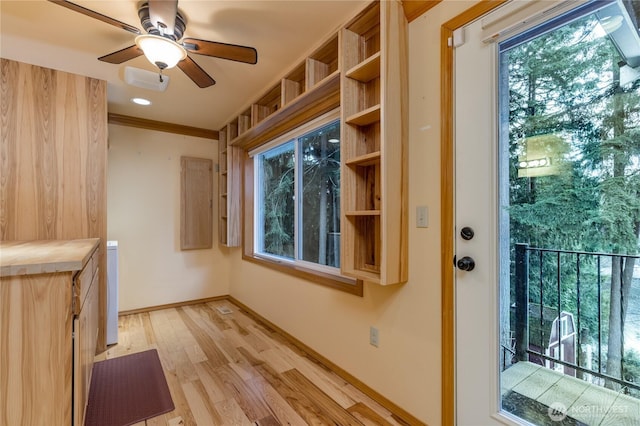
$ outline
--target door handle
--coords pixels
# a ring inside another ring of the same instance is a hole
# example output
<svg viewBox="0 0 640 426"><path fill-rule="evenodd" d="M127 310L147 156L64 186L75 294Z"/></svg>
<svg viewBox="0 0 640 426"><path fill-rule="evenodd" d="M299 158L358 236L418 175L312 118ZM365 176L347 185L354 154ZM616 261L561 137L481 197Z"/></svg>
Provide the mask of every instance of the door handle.
<svg viewBox="0 0 640 426"><path fill-rule="evenodd" d="M468 256L466 256L458 260L456 264L459 269L465 271L472 271L475 267L475 263L474 259Z"/></svg>

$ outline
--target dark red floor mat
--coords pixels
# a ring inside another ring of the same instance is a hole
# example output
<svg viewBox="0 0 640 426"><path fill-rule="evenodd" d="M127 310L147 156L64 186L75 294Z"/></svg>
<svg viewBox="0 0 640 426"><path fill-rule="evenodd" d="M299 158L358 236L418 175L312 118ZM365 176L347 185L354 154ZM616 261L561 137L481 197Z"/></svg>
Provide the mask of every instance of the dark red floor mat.
<svg viewBox="0 0 640 426"><path fill-rule="evenodd" d="M124 426L133 424L174 410L174 405L156 349L146 351L94 363L92 374L91 384L85 418L85 426Z"/></svg>

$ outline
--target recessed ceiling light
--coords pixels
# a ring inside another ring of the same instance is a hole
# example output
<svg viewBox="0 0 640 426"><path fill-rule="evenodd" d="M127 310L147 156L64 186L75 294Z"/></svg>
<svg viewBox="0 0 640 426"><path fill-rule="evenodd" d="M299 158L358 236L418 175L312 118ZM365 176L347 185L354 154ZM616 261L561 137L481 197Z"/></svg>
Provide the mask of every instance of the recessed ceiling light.
<svg viewBox="0 0 640 426"><path fill-rule="evenodd" d="M151 101L147 100L148 99L141 98L135 97L137 98L132 98L131 101L132 102L136 104L146 106L151 105Z"/></svg>
<svg viewBox="0 0 640 426"><path fill-rule="evenodd" d="M328 142L333 143L338 143L340 142L339 139L335 138L332 138L328 140Z"/></svg>

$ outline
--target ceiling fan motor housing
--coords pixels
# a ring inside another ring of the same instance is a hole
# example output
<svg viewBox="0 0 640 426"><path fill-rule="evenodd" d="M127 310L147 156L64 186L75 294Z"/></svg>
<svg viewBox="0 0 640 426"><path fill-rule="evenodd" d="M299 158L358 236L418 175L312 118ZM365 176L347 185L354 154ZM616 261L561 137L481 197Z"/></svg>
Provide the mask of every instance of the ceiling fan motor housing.
<svg viewBox="0 0 640 426"><path fill-rule="evenodd" d="M139 7L138 13L142 27L149 34L166 37L174 41L180 40L183 36L186 26L186 21L182 15L178 12L175 18L174 30L174 34L166 34L155 24L151 22L149 8L149 4L146 2Z"/></svg>

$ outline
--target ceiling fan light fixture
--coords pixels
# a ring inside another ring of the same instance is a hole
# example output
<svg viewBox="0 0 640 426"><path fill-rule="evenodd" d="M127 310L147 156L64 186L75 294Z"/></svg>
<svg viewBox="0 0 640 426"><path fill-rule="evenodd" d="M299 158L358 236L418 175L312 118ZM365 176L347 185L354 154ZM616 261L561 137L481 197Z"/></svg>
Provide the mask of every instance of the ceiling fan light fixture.
<svg viewBox="0 0 640 426"><path fill-rule="evenodd" d="M135 40L136 45L142 50L149 62L162 70L172 68L176 66L178 62L186 58L187 54L186 50L179 44L165 37L148 34L137 36Z"/></svg>

